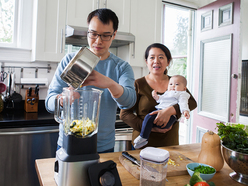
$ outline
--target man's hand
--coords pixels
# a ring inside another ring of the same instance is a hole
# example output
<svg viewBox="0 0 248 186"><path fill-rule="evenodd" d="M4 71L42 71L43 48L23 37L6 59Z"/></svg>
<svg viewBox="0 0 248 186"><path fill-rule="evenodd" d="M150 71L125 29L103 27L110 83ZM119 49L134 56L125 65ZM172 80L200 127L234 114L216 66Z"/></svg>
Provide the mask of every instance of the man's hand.
<svg viewBox="0 0 248 186"><path fill-rule="evenodd" d="M110 78L106 76L105 76L98 72L94 70L92 72L85 81L82 85L83 86L89 86L89 85L98 87L103 89L108 88L113 97L118 98L122 95L124 91L123 87Z"/></svg>
<svg viewBox="0 0 248 186"><path fill-rule="evenodd" d="M79 99L80 98L80 94L79 93L74 91L70 91L70 105L72 103L72 99ZM60 106L64 107L63 106L63 104L62 93L57 95L57 99L61 99L59 100L60 102ZM70 86L71 87L66 88L69 90L74 90L74 88Z"/></svg>

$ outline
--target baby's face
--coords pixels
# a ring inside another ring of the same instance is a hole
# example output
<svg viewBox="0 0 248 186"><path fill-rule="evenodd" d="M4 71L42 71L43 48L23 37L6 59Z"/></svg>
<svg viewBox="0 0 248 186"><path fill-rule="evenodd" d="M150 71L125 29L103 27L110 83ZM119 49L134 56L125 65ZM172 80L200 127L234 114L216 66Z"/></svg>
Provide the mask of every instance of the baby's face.
<svg viewBox="0 0 248 186"><path fill-rule="evenodd" d="M168 86L168 91L174 91L172 90L177 91L185 91L186 89L186 88L181 79L177 77L174 77L170 78Z"/></svg>

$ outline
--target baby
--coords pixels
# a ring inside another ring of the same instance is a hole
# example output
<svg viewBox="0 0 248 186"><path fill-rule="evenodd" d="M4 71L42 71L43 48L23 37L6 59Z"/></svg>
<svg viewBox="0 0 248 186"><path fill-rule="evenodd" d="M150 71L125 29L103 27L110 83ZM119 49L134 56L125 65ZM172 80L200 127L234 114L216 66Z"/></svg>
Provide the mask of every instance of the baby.
<svg viewBox="0 0 248 186"><path fill-rule="evenodd" d="M190 96L190 94L186 92L187 81L186 78L180 75L175 75L170 78L167 91L163 94L159 96L155 90L152 91L152 95L155 100L159 104L154 107L158 110L160 110L176 104L179 104L180 109L181 113L185 116L186 119L189 119L190 115L189 112L190 112L188 104L188 100ZM162 128L162 127L158 126L153 123L155 118L156 118L157 114L151 115L150 114L150 113L146 115L142 124L142 127L140 135L134 140L134 148L138 149L142 147L148 143L148 139L151 132L152 127L157 127L162 129L166 129L170 128L172 124L174 124L177 120L176 116L172 115L169 121L166 126Z"/></svg>

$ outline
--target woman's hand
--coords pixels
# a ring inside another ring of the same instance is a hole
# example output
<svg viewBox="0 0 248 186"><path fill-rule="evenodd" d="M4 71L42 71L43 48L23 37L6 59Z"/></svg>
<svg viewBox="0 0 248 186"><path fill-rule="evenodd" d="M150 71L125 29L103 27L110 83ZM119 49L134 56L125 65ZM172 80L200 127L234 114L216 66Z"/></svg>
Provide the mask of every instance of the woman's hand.
<svg viewBox="0 0 248 186"><path fill-rule="evenodd" d="M172 126L171 124L171 127L167 129L162 129L157 127L153 127L151 131L154 132L165 133L172 129L173 124Z"/></svg>
<svg viewBox="0 0 248 186"><path fill-rule="evenodd" d="M170 119L171 115L175 115L176 113L176 111L174 107L172 106L169 107L161 110L157 110L149 114L152 115L157 114L157 116L154 121L154 124L163 128L165 127Z"/></svg>

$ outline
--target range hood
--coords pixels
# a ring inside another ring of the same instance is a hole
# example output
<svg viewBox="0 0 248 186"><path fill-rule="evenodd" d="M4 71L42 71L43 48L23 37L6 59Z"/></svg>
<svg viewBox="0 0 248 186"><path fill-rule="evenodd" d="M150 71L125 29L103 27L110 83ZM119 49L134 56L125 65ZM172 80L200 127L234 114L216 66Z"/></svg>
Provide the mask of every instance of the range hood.
<svg viewBox="0 0 248 186"><path fill-rule="evenodd" d="M88 46L87 37L87 33L88 29L89 28L66 25L66 34L65 43L68 44L76 46ZM118 47L130 44L135 42L135 36L132 34L130 33L120 32L118 30L115 38L112 42L111 48Z"/></svg>

